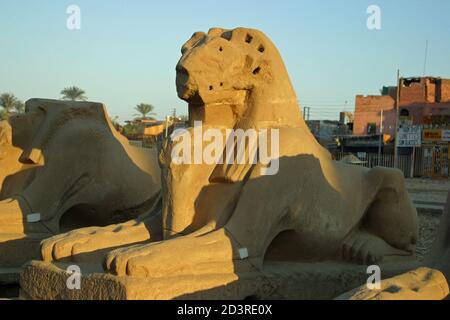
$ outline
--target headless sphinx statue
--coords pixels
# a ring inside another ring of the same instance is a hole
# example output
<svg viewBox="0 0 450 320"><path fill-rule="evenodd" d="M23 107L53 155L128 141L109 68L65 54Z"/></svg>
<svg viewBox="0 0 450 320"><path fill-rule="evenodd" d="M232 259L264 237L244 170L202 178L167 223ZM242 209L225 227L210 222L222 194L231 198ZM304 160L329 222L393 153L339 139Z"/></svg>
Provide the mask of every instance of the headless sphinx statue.
<svg viewBox="0 0 450 320"><path fill-rule="evenodd" d="M188 102L191 125L200 120L204 128L253 130L278 129L279 135L278 142L271 138L270 143L279 145L278 173L271 175L262 174L268 164L204 164L178 164L172 159L174 150L180 141L167 141L161 156L163 209L128 223L93 229L83 229L45 240L41 250L45 262L64 258L77 261L77 254L130 244L130 239L147 242L110 251L104 259L105 271L114 275L158 278L169 276L235 273L262 268L265 259L288 261L345 261L351 263L368 264L413 258L418 231L417 214L405 188L403 174L398 170L383 168L367 169L333 161L329 153L317 143L302 118L296 96L282 59L276 47L262 32L252 29L239 28L232 30L212 29L207 33L197 32L182 48L182 56L177 66L177 89L179 97ZM193 135L196 128L192 127L187 130Z"/></svg>
<svg viewBox="0 0 450 320"><path fill-rule="evenodd" d="M14 116L0 124L0 268L16 268L29 260L38 258L40 254L40 242L45 238L75 229L91 226L103 226L130 220L148 211L157 203L160 192L160 175L157 152L131 147L127 139L119 134L112 125L102 104L89 102L73 102L37 99L31 99L26 104L26 113Z"/></svg>

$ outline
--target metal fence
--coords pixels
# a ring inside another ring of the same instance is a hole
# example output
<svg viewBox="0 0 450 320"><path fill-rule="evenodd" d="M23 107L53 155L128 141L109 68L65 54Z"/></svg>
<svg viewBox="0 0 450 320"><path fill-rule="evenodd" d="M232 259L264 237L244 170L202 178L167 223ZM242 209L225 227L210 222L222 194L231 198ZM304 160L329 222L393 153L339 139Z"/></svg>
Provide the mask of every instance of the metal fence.
<svg viewBox="0 0 450 320"><path fill-rule="evenodd" d="M411 155L398 155L398 167L403 173L405 177L449 178L450 174L450 155L448 145L434 145L428 146L416 147ZM360 161L356 161L351 164L372 168L378 166L392 168L394 167L394 156L391 154L381 154L381 156L375 153L361 153L363 152L355 154ZM339 154L335 156L337 160L341 160L346 154ZM413 168L410 166L413 162Z"/></svg>
<svg viewBox="0 0 450 320"><path fill-rule="evenodd" d="M399 155L397 168L403 172L404 176L408 178L415 177L448 178L450 174L450 158L448 145L439 147L433 146L416 147L412 155ZM363 166L368 168L383 167L394 168L394 154L384 154L359 152L353 155L360 161L351 162L352 165ZM129 140L130 145L141 148L161 148L160 142L151 140L143 141ZM335 155L335 159L339 161L349 154L339 153ZM414 168L411 167L413 162Z"/></svg>
<svg viewBox="0 0 450 320"><path fill-rule="evenodd" d="M415 149L414 166L414 175L418 177L449 178L449 149L448 145L432 145L428 146L424 146Z"/></svg>
<svg viewBox="0 0 450 320"><path fill-rule="evenodd" d="M357 157L361 162L350 163L358 166L368 167L366 168L383 167L394 168L394 155L390 154L382 154L380 155L376 153L358 153ZM412 174L411 169L412 157L409 155L398 155L398 169L402 171L405 177L411 177ZM338 154L335 160L341 160L346 154Z"/></svg>

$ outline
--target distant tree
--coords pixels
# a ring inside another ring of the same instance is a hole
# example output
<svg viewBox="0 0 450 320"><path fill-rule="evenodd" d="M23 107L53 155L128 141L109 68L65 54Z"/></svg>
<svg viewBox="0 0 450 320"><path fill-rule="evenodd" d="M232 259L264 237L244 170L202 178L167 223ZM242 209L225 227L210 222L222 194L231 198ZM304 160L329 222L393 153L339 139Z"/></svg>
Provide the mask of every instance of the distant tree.
<svg viewBox="0 0 450 320"><path fill-rule="evenodd" d="M77 101L77 100L81 101L85 101L88 99L85 95L85 91L80 88L75 86L70 86L72 87L67 87L65 88L60 92L62 96L62 99L66 100Z"/></svg>
<svg viewBox="0 0 450 320"><path fill-rule="evenodd" d="M110 117L110 120L114 126L115 125L117 124L117 120L120 118L117 116L113 116L115 117Z"/></svg>
<svg viewBox="0 0 450 320"><path fill-rule="evenodd" d="M135 139L141 137L143 133L144 128L143 126L129 123L122 127L122 134L126 136L129 139Z"/></svg>
<svg viewBox="0 0 450 320"><path fill-rule="evenodd" d="M118 121L119 117L117 116L113 116L115 117L110 117L110 120L113 125L114 126L116 130L120 132L121 128L121 126Z"/></svg>
<svg viewBox="0 0 450 320"><path fill-rule="evenodd" d="M13 94L9 93L4 93L0 95L0 107L2 107L4 112L8 115L12 113L18 102L19 101Z"/></svg>
<svg viewBox="0 0 450 320"><path fill-rule="evenodd" d="M16 112L16 113L21 114L25 112L25 105L22 101L18 100L14 108Z"/></svg>
<svg viewBox="0 0 450 320"><path fill-rule="evenodd" d="M0 107L2 108L1 112L0 119L7 119L11 114L18 113L22 113L25 111L25 107L24 103L17 98L14 94L10 93L4 93L0 95Z"/></svg>
<svg viewBox="0 0 450 320"><path fill-rule="evenodd" d="M154 108L154 106L150 104L143 103L139 103L135 108L135 110L139 112L138 116L142 116L142 119L155 119L152 117L148 117L148 115L155 115L157 114L153 112Z"/></svg>

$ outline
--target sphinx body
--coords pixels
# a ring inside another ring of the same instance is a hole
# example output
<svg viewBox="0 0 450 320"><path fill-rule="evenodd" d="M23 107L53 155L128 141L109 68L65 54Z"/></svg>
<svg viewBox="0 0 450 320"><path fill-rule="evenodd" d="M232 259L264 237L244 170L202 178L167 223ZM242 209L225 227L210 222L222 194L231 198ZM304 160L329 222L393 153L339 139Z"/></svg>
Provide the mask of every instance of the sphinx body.
<svg viewBox="0 0 450 320"><path fill-rule="evenodd" d="M90 102L68 102L53 100L33 99L26 102L26 113L12 117L1 125L0 169L0 267L19 267L27 261L39 257L40 241L45 238L82 227L95 226L104 226L132 219L150 210L158 198L160 191L160 176L156 152L141 150L128 145L128 141L115 130L108 117L104 105Z"/></svg>
<svg viewBox="0 0 450 320"><path fill-rule="evenodd" d="M106 271L114 275L159 278L173 276L239 273L262 268L266 259L281 261L323 261L334 260L365 264L398 259L412 259L417 235L417 214L407 194L401 173L396 170L380 168L369 170L332 161L330 154L317 143L302 119L297 98L278 50L264 34L254 29L239 28L232 30L212 29L207 33L195 33L182 49L182 56L177 66L177 88L179 97L189 103L190 122L202 121L204 128L255 130L279 129L279 141L269 141L279 144L279 172L274 175L262 175L263 164L175 164L171 159L171 151L177 142L168 142L161 155L163 208L159 219L142 220L139 227L150 235L147 243L111 251L105 258ZM77 259L72 253L73 247L90 240L88 232L83 230L45 241L42 248L44 260L67 258ZM101 238L106 243L119 238L108 231ZM126 236L135 226L122 226ZM97 249L93 244L81 250L91 251Z"/></svg>

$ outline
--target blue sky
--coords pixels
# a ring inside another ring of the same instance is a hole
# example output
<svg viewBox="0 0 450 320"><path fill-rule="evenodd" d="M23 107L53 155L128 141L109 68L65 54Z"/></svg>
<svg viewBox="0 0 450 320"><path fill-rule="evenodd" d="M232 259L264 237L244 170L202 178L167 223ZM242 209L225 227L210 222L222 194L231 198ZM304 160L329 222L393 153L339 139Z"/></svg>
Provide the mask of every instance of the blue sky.
<svg viewBox="0 0 450 320"><path fill-rule="evenodd" d="M336 118L341 109L353 110L355 94L376 94L383 84L395 84L396 70L400 69L403 76L417 76L423 73L426 40L429 40L427 75L450 77L450 0L391 0L387 1L345 0L318 1L314 0L237 0L218 1L214 0L167 0L163 1L139 0L0 0L0 92L11 92L24 101L32 97L59 98L59 92L64 86L76 85L86 90L89 99L106 103L111 116L119 116L121 120L129 119L134 114L133 107L140 102L152 103L161 119L175 107L179 115L188 113L186 104L177 98L175 87L175 66L180 56L180 46L196 31L206 31L213 26L229 28L240 26L258 28L270 36L282 53L301 104L311 107L312 118ZM382 30L372 32L366 28L367 7L374 4L381 8ZM81 8L81 30L71 31L66 28L67 8L72 3Z"/></svg>

